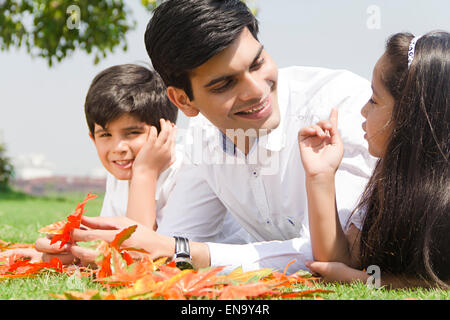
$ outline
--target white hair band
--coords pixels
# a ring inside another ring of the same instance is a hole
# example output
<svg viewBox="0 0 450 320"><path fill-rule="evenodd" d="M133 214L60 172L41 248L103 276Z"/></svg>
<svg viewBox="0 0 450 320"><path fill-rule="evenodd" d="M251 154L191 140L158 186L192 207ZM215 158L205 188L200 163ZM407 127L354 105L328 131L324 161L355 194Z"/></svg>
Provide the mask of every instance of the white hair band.
<svg viewBox="0 0 450 320"><path fill-rule="evenodd" d="M408 69L409 69L412 62L414 58L415 52L415 46L417 41L420 37L421 36L416 36L411 40L408 51Z"/></svg>

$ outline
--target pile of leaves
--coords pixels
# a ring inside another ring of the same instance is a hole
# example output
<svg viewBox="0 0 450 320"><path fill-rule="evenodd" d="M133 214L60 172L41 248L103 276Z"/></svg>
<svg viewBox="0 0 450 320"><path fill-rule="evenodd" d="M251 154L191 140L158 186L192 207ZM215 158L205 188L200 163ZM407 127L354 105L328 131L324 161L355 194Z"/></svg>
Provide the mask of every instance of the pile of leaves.
<svg viewBox="0 0 450 320"><path fill-rule="evenodd" d="M291 298L316 295L330 291L313 287L316 279L307 272L302 270L290 275L286 274L288 268L293 261L287 265L283 273L268 269L263 269L245 272L240 267L228 274L220 274L224 267L214 267L195 270L181 270L177 268L174 262L164 258L153 261L145 251L121 247L122 243L135 232L137 225L133 225L120 231L111 243L100 241L96 246L99 255L93 268L86 268L73 265L66 267L56 258L48 262L32 262L28 259L23 259L18 255L12 254L6 259L0 261L0 280L22 277L32 277L43 272L53 272L69 274L76 272L80 276L90 277L94 281L101 283L104 290L88 290L84 292L67 291L62 294L52 294L53 297L70 300L119 300L142 299L217 299L221 300L257 298ZM61 221L54 223L39 230L40 232L52 234L52 243L60 241L60 247L71 240L71 233L73 229L80 228L81 218L85 211L84 207L87 201L97 196L89 193L82 203L78 204L74 213L68 216L66 221ZM33 247L26 244L16 244L0 241L0 251ZM294 289L297 284L303 284L310 288L306 290ZM133 252L138 251L139 258L133 259Z"/></svg>

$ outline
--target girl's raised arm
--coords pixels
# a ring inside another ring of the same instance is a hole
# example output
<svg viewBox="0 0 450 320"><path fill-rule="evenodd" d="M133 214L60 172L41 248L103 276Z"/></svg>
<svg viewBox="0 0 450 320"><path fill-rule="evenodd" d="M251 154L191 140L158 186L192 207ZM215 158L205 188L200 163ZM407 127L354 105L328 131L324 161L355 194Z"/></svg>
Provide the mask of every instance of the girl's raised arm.
<svg viewBox="0 0 450 320"><path fill-rule="evenodd" d="M351 264L349 245L346 237L342 229L337 211L335 192L335 173L342 159L344 148L337 127L338 114L337 109L332 109L329 120L320 121L315 125L303 128L299 131L298 138L300 153L306 176L306 188L307 192L309 221L312 249L315 261L331 261L342 262L346 264Z"/></svg>

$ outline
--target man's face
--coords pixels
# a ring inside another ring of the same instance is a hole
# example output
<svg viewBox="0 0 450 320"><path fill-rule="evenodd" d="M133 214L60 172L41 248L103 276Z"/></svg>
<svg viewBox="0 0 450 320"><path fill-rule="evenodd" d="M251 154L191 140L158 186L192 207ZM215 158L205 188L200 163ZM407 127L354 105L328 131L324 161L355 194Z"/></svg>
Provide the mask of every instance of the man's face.
<svg viewBox="0 0 450 320"><path fill-rule="evenodd" d="M190 102L192 108L201 113L217 127L224 132L228 129L274 129L279 125L280 117L277 96L277 81L278 71L276 66L271 58L246 27L239 37L227 48L200 66L191 71L190 76L193 92L194 100Z"/></svg>
<svg viewBox="0 0 450 320"><path fill-rule="evenodd" d="M130 180L132 176L132 167L136 156L146 142L150 131L150 125L146 124L127 114L125 114L107 124L105 128L95 123L94 136L90 134L95 144L99 158L106 170L119 180Z"/></svg>

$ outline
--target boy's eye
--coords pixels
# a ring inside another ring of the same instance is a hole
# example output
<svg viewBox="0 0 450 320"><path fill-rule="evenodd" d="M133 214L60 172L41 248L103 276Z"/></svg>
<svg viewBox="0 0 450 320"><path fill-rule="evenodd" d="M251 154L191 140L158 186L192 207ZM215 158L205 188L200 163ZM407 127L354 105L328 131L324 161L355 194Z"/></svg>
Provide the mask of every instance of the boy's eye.
<svg viewBox="0 0 450 320"><path fill-rule="evenodd" d="M112 135L109 133L104 133L100 134L100 137L109 137Z"/></svg>
<svg viewBox="0 0 450 320"><path fill-rule="evenodd" d="M376 102L372 99L374 98L370 98L369 101L371 104L376 104Z"/></svg>

